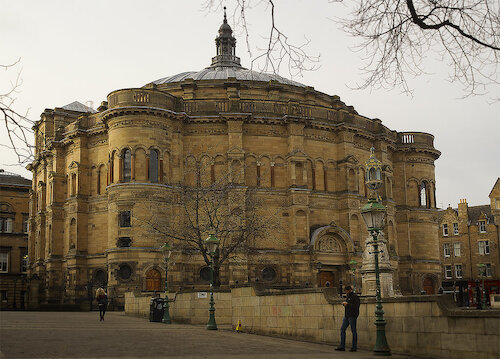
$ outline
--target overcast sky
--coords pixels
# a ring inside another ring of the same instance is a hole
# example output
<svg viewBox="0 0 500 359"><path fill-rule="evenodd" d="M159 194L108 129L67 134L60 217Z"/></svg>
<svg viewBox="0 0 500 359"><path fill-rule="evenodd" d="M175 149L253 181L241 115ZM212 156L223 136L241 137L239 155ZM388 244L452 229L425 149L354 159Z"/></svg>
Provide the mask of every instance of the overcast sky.
<svg viewBox="0 0 500 359"><path fill-rule="evenodd" d="M122 88L140 87L156 79L186 71L197 71L209 65L215 50L214 40L222 20L222 13L209 13L202 9L203 0L179 1L74 1L68 0L52 1L0 0L2 15L0 23L0 64L7 64L21 57L22 76L23 82L15 106L21 112L28 109L30 118L36 120L45 108L61 107L76 100L83 103L91 100L95 109L110 91ZM488 194L500 174L500 103L489 104L489 99L500 94L462 99L462 86L447 82L448 67L431 54L426 60L428 75L411 80L410 85L414 90L412 98L396 90L359 91L349 89L361 81L361 55L350 50L356 40L345 35L332 19L345 13L347 9L342 3L329 4L326 0L308 1L276 0L277 26L300 44L305 36L312 41L308 48L312 55L320 54L320 69L292 79L331 95L339 95L346 104L353 105L360 114L372 118L380 118L391 130L428 132L435 136L435 147L443 153L436 163L437 205L443 207L456 206L460 198L466 198L470 205L489 204ZM269 20L260 8L248 13L252 47L265 46L263 39L268 30ZM2 149L0 153L0 168L29 177L30 173L23 168L6 166L15 162L15 158ZM249 57L242 34L237 33L237 55L241 57L243 66L249 67ZM5 89L18 72L1 70L0 90ZM0 143L8 143L4 132L0 132ZM280 75L290 77L284 70ZM490 91L500 91L498 86Z"/></svg>

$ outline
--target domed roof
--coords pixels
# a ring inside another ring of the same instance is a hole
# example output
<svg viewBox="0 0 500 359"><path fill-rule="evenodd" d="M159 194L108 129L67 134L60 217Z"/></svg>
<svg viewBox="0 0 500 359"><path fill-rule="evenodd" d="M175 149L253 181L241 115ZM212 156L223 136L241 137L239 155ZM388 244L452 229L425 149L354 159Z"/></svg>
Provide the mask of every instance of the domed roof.
<svg viewBox="0 0 500 359"><path fill-rule="evenodd" d="M203 80L223 80L231 78L238 80L264 82L275 81L279 83L295 86L306 87L305 85L285 78L275 74L263 73L247 69L241 66L240 62L240 58L235 55L236 40L232 35L232 30L227 22L226 15L226 9L224 6L224 19L219 31L219 36L215 39L217 54L212 60L212 65L200 71L183 72L175 75L162 78L152 82L153 84L157 85L180 82L187 79L191 79L196 81Z"/></svg>
<svg viewBox="0 0 500 359"><path fill-rule="evenodd" d="M184 72L171 76L165 77L152 82L157 85L162 84L180 82L186 79L201 80L211 80L235 78L239 80L257 81L262 82L276 81L280 83L295 86L306 87L305 85L282 77L278 75L254 71L238 66L218 66L214 67L210 66L200 71Z"/></svg>

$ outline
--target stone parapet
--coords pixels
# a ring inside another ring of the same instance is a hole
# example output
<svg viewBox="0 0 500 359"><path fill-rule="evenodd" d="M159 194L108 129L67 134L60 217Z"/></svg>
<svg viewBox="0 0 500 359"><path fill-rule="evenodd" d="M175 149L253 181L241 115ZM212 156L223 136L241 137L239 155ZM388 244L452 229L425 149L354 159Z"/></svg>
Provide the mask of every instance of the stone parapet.
<svg viewBox="0 0 500 359"><path fill-rule="evenodd" d="M496 310L479 311L458 309L447 295L426 295L383 299L384 310L387 323L386 330L387 339L392 352L438 358L495 358L500 351L500 311ZM339 341L339 331L344 315L342 299L337 296L334 290L323 290L313 289L270 291L258 286L252 287L233 287L230 292L215 292L216 319L218 324L232 324L233 328L241 321L243 331L336 345ZM171 302L170 309L171 316L174 321L194 324L205 324L208 319L208 298L201 298L196 291L187 293L177 293L175 301ZM373 348L376 336L375 319L375 297L362 297L357 327L358 331L358 347L369 350ZM150 295L127 293L125 308L126 314L146 316L149 311L149 303ZM350 346L350 334L346 343Z"/></svg>

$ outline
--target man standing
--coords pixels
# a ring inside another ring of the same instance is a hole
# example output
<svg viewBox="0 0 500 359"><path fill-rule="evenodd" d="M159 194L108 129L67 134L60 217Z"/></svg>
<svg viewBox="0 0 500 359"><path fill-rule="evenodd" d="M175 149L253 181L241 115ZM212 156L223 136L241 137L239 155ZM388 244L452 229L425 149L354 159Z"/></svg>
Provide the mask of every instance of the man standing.
<svg viewBox="0 0 500 359"><path fill-rule="evenodd" d="M351 286L346 286L345 289L347 296L346 300L342 304L345 308L345 314L340 331L341 333L341 342L339 346L334 350L341 351L345 351L346 330L350 325L352 334L352 346L350 351L354 352L357 351L357 339L356 322L359 315L360 300L358 296L354 293Z"/></svg>

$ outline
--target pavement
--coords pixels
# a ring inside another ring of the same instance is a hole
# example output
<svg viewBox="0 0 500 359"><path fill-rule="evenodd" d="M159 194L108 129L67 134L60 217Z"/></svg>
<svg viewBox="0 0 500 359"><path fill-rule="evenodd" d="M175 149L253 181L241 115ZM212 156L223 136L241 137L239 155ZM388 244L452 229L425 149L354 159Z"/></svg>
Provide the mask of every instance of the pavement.
<svg viewBox="0 0 500 359"><path fill-rule="evenodd" d="M100 322L98 312L0 312L0 358L113 358L148 359L160 358L255 359L335 358L366 359L375 358L372 352L361 350L357 352L336 352L333 345L318 344L244 333L236 333L228 328L215 331L206 330L204 326L177 324L152 323L146 319L128 316L121 312L108 312L104 322ZM393 355L394 359L418 359L412 356Z"/></svg>

